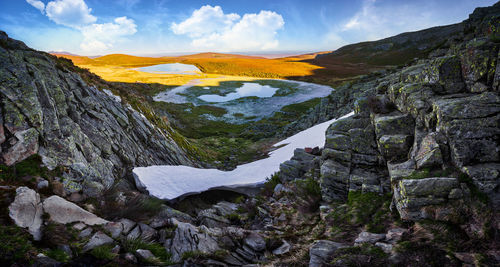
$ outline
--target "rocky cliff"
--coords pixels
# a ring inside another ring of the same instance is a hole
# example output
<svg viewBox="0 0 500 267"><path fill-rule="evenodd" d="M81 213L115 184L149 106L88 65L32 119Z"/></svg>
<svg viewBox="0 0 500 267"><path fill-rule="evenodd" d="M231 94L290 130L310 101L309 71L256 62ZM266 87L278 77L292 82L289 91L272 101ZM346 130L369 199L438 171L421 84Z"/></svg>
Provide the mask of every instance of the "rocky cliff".
<svg viewBox="0 0 500 267"><path fill-rule="evenodd" d="M44 164L51 169L58 167L63 170L60 179L67 193L82 191L89 196L98 196L101 191L110 187L116 180L129 174L131 167L159 164L180 164L189 165L193 164L186 154L172 138L168 132L155 126L143 115L106 89L100 90L84 81L80 75L69 70L63 61L51 55L33 50L21 42L9 38L4 32L0 32L0 163L10 166L23 160L34 154L39 154Z"/></svg>
<svg viewBox="0 0 500 267"><path fill-rule="evenodd" d="M281 165L280 172L269 178L259 196L251 197L220 191L189 197L175 204L179 212L156 200L145 196L123 183L119 183L102 198L63 198L50 179L50 184L42 178L55 174L39 165L31 166L24 162L13 164L34 153L40 154L47 166L63 165L63 176L67 191L89 181L104 186L124 173L122 167L159 162L191 163L168 135L118 99L87 85L78 74L70 72L53 57L26 48L23 44L3 36L0 43L3 67L0 72L2 113L1 120L2 162L11 166L0 165L0 177L10 178L5 173L21 173L6 185L0 184L0 264L59 266L63 264L112 265L245 266L256 264L276 266L498 266L500 259L500 217L498 213L500 173L500 35L500 3L491 7L477 9L460 26L461 32L424 58L401 68L366 76L346 85L291 128L290 132L330 116L339 117L354 109L355 114L335 122L327 129L325 147L297 149L293 157ZM100 186L84 186L84 193L92 195Z"/></svg>

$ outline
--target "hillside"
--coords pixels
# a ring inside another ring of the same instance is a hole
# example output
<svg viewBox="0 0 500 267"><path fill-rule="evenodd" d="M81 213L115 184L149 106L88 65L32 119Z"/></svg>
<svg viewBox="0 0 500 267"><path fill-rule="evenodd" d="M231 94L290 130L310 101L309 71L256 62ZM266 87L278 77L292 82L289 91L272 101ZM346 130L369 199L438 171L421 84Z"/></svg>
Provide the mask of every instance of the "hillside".
<svg viewBox="0 0 500 267"><path fill-rule="evenodd" d="M313 109L292 105L288 111L300 110L301 116L271 118L277 123L293 119L283 132L275 125L254 123L269 133L287 136L328 120L323 147L295 148L292 158L280 164L279 170L263 184L214 189L167 201L150 196L135 167L149 167L155 192L175 191L176 183L160 183L173 173L182 173L182 184L191 185L190 171L193 166L213 167L200 147L174 129L171 111L152 100L152 96L166 89L164 84L109 82L65 59L34 50L0 32L0 229L0 265L5 266L278 266L342 267L350 266L499 266L500 259L500 2L488 8L478 8L462 23L381 40L387 43L412 37L410 48L397 48L405 54L430 33L447 40L444 45L430 45L420 59L405 61L405 65L374 72L346 81L328 96L317 100ZM251 136L228 137L214 140L213 151L227 149L230 157L253 141ZM199 127L212 137L240 131L227 123ZM200 106L196 108L183 106L181 115L218 114L221 110ZM377 53L376 61L390 59L383 64L399 64L404 57L390 58ZM245 176L257 173L262 166L247 165ZM242 58L240 64L253 64L263 59ZM106 58L118 61L129 56L114 55ZM325 76L331 83L339 77ZM221 140L236 143L227 147ZM301 135L297 142L312 135ZM147 59L137 57L134 64ZM250 127L241 131L251 135ZM181 124L195 119L188 117Z"/></svg>

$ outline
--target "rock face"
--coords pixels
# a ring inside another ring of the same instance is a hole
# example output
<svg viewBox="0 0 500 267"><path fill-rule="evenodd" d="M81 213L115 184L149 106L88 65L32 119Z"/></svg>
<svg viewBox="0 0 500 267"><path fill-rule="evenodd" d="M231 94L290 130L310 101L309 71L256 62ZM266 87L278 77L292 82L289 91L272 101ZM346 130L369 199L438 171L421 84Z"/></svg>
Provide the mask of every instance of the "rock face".
<svg viewBox="0 0 500 267"><path fill-rule="evenodd" d="M16 224L17 225L24 228L28 228L29 231L33 236L35 240L40 240L42 236L41 228L42 226L42 216L43 212L42 205L39 194L33 190L26 187L19 187L16 191L16 196L14 201L9 207L9 215Z"/></svg>
<svg viewBox="0 0 500 267"><path fill-rule="evenodd" d="M88 225L101 225L109 222L81 208L75 204L64 199L58 196L52 196L44 200L43 205L44 211L50 215L50 220L58 223L65 224L75 222L82 222Z"/></svg>
<svg viewBox="0 0 500 267"><path fill-rule="evenodd" d="M44 163L51 169L63 165L67 171L62 178L68 193L82 190L86 194L94 197L112 184L114 180L124 176L128 168L135 166L170 164L194 165L171 137L169 133L156 127L141 114L133 109L128 104L113 97L86 83L78 73L69 71L65 64L72 64L47 54L32 50L21 42L9 38L4 32L0 32L0 83L2 87L0 91L0 143L2 147L0 154L0 163L11 165L37 153L41 155Z"/></svg>
<svg viewBox="0 0 500 267"><path fill-rule="evenodd" d="M335 122L327 129L325 146L321 153L319 181L323 200L327 203L346 200L350 191L385 193L393 191L393 203L404 220L419 220L424 219L451 220L470 195L470 188L464 182L470 181L482 192L488 195L494 205L500 205L500 101L499 88L500 80L498 64L500 45L495 36L500 4L490 8L477 10L453 32L454 36L441 48L430 53L428 58L419 60L405 67L377 75L367 76L351 84L343 85L327 99L286 130L292 131L305 125L304 119L316 123L329 115L339 117L354 109L355 115ZM282 164L282 177L304 177L301 167L315 163L314 159L294 156L291 160ZM340 106L334 100L345 105Z"/></svg>

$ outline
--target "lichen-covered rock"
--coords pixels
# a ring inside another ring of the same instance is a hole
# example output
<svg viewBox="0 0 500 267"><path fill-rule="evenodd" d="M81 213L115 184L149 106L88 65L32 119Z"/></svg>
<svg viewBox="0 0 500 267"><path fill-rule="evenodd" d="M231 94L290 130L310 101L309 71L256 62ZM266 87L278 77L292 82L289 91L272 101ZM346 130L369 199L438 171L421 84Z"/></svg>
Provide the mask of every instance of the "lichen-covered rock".
<svg viewBox="0 0 500 267"><path fill-rule="evenodd" d="M495 205L500 205L500 163L484 163L470 166L466 166L462 167L462 171L468 175L472 180L479 190L487 194Z"/></svg>
<svg viewBox="0 0 500 267"><path fill-rule="evenodd" d="M0 163L12 165L36 153L41 154L44 164L51 169L61 165L67 168L62 181L69 192L73 192L70 187L83 191L87 195L95 197L111 186L115 180L124 177L129 167L165 164L175 164L194 165L183 149L178 146L167 131L154 126L150 121L126 104L117 101L112 97L85 82L78 73L72 72L63 64L71 64L46 53L30 50L21 42L10 39L4 32L0 32L3 44L0 50L0 82L2 86L0 93L0 142L2 146L0 153Z"/></svg>
<svg viewBox="0 0 500 267"><path fill-rule="evenodd" d="M409 150L413 143L413 136L409 135L399 134L395 134L393 135L384 135L380 137L378 141L379 149L384 158L388 160L392 160L396 161L403 160L407 160L407 157Z"/></svg>
<svg viewBox="0 0 500 267"><path fill-rule="evenodd" d="M10 204L9 209L9 215L18 227L28 228L29 232L34 238L34 240L41 240L42 234L41 230L43 221L42 216L43 212L42 205L39 194L33 190L26 187L20 187L16 189L16 196L14 202Z"/></svg>
<svg viewBox="0 0 500 267"><path fill-rule="evenodd" d="M402 219L414 221L425 219L443 220L446 221L451 219L454 215L454 208L450 205L449 200L450 193L455 193L461 189L460 184L456 178L436 177L431 178L415 179L401 179L394 189L394 198L396 206Z"/></svg>
<svg viewBox="0 0 500 267"><path fill-rule="evenodd" d="M377 137L379 138L384 135L392 135L396 134L407 135L412 135L414 131L414 121L411 116L407 114L403 114L399 112L392 112L394 113L381 115L378 114L374 116L373 123Z"/></svg>
<svg viewBox="0 0 500 267"><path fill-rule="evenodd" d="M415 157L417 170L418 169L429 167L434 167L439 166L443 164L443 160L441 150L439 145L435 138L435 134L430 133L422 140L421 144L416 156Z"/></svg>
<svg viewBox="0 0 500 267"><path fill-rule="evenodd" d="M81 208L77 205L62 198L58 196L51 196L43 201L43 208L44 212L48 213L50 217L50 220L55 221L53 222L64 224L76 222L82 222L88 225L103 225L109 222Z"/></svg>

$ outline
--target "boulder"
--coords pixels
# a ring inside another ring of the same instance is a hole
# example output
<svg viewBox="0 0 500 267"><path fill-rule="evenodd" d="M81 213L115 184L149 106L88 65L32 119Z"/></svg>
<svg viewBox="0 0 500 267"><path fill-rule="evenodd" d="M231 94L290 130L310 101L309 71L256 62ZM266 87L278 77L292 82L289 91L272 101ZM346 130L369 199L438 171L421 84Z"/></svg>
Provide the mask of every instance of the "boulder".
<svg viewBox="0 0 500 267"><path fill-rule="evenodd" d="M54 195L44 200L43 205L44 211L50 215L50 219L54 222L64 224L76 222L80 222L84 223L88 225L103 225L109 222L81 208L75 204L64 199L58 196Z"/></svg>
<svg viewBox="0 0 500 267"><path fill-rule="evenodd" d="M115 241L113 239L102 232L98 231L100 232L95 233L88 242L82 249L83 252L86 252L91 250L99 246L105 245L107 244L111 244Z"/></svg>
<svg viewBox="0 0 500 267"><path fill-rule="evenodd" d="M340 248L344 248L349 246L347 245L327 240L316 240L313 244L309 251L310 259L309 263L309 267L320 267L327 266L331 262L333 254Z"/></svg>
<svg viewBox="0 0 500 267"><path fill-rule="evenodd" d="M266 243L264 239L261 235L252 232L244 239L244 243L249 246L252 250L259 252L265 250L266 246Z"/></svg>
<svg viewBox="0 0 500 267"><path fill-rule="evenodd" d="M43 223L42 216L43 212L42 205L39 194L33 190L27 187L20 187L16 189L16 196L14 202L10 204L9 209L9 215L18 227L27 228L35 240L41 240L42 234L41 228Z"/></svg>

